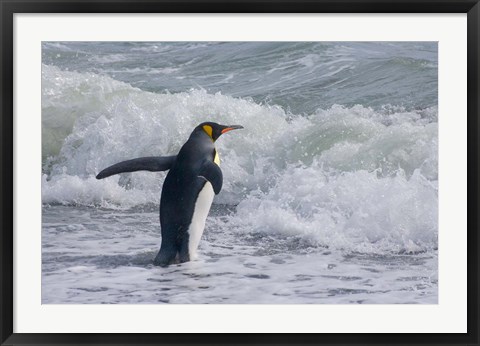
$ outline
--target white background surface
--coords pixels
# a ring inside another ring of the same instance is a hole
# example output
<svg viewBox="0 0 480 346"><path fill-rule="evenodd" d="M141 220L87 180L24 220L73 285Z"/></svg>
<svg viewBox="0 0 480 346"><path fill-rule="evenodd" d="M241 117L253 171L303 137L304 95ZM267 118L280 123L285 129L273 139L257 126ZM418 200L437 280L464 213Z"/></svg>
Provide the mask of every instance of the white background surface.
<svg viewBox="0 0 480 346"><path fill-rule="evenodd" d="M466 14L392 15L319 15L313 14L301 15L72 15L16 14L14 20L14 197L14 333L61 332L282 332L410 332L463 333L467 331L466 267L467 203L467 112L466 108L467 74ZM439 226L439 305L429 305L166 305L41 305L41 41L439 41Z"/></svg>

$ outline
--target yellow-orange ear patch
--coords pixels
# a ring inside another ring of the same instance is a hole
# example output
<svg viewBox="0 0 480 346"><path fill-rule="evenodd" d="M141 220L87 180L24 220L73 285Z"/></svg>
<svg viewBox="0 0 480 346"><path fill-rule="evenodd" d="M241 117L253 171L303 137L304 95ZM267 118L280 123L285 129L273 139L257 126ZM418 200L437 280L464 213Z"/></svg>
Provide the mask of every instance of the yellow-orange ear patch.
<svg viewBox="0 0 480 346"><path fill-rule="evenodd" d="M212 137L212 133L213 131L211 126L209 125L204 125L203 128L206 133L210 136L211 139Z"/></svg>

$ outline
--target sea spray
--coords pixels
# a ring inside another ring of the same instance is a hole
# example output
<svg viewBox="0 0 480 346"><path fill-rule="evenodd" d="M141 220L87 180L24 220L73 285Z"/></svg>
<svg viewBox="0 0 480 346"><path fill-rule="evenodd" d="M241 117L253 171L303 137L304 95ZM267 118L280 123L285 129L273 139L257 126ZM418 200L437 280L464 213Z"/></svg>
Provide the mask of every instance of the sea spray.
<svg viewBox="0 0 480 346"><path fill-rule="evenodd" d="M223 137L217 144L224 174L224 187L213 203L238 205L237 213L231 220L231 226L242 225L243 232L258 232L300 235L314 244L343 248L355 251L421 251L437 247L437 141L438 133L435 108L418 111L386 108L383 112L358 105L350 108L336 105L307 116L289 114L279 107L257 104L251 100L239 99L217 93L212 95L201 89L175 94L160 94L142 91L104 76L61 71L56 68L44 66L44 120L45 136L56 134L55 140L62 143L58 156L51 151L42 183L42 201L47 204L116 206L123 208L158 202L165 173L140 172L112 177L103 182L95 181L94 176L103 168L120 161L142 156L176 154L192 129L203 120L244 124L245 130L242 136ZM48 125L63 117L63 112L70 112L73 123L60 123L56 128ZM57 79L63 82L46 83Z"/></svg>
<svg viewBox="0 0 480 346"><path fill-rule="evenodd" d="M437 44L425 42L219 42L45 42L42 49L42 303L418 303L438 302L438 171ZM216 143L224 176L224 187L213 203L200 244L198 260L162 270L151 265L161 243L158 208L165 172L134 172L96 181L95 175L110 164L141 156L175 154L198 123L208 120L245 126L240 136L224 136Z"/></svg>
<svg viewBox="0 0 480 346"><path fill-rule="evenodd" d="M436 184L429 181L417 170L408 179L403 171L389 177L381 177L375 172L368 172L364 170L334 174L325 171L315 162L311 167L289 167L275 185L266 193L252 193L237 206L236 213L230 221L239 232L289 236L300 236L308 240L310 244L324 247L364 253L390 253L413 252L432 250L437 247L438 212L436 208L431 208L437 204L438 196Z"/></svg>

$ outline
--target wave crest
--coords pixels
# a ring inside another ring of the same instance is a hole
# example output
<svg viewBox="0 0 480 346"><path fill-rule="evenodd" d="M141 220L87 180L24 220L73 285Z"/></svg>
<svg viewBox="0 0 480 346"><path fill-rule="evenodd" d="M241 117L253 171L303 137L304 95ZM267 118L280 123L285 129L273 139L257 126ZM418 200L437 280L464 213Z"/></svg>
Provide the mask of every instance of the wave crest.
<svg viewBox="0 0 480 346"><path fill-rule="evenodd" d="M436 107L413 111L389 106L376 110L363 106L345 107L338 105L306 115L290 114L280 107L220 94L210 94L203 90L192 90L175 94L146 92L108 77L93 74L62 71L55 67L44 65L42 72L42 145L43 163L42 202L49 204L70 204L130 207L158 202L164 173L144 173L125 174L99 181L93 177L102 169L117 162L143 156L176 154L195 126L204 121L243 125L245 130L223 136L217 143L224 174L224 188L214 203L238 205L237 214L230 217L231 227L242 226L243 231L299 235L317 244L359 251L421 251L437 247L437 218L438 132Z"/></svg>

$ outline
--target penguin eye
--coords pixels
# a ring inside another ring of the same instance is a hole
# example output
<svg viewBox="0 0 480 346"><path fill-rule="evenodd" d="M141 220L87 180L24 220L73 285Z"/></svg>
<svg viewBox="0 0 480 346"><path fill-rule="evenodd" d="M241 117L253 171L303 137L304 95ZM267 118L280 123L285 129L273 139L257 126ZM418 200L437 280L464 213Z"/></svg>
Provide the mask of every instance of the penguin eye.
<svg viewBox="0 0 480 346"><path fill-rule="evenodd" d="M206 133L211 137L209 138L213 138L212 135L213 131L211 126L209 125L204 125L203 128Z"/></svg>

